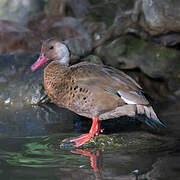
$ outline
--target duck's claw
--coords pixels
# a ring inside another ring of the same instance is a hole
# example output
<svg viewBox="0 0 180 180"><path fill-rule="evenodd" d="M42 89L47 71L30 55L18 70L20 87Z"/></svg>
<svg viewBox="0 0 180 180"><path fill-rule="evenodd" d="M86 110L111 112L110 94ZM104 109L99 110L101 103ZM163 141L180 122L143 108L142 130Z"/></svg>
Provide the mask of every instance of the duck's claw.
<svg viewBox="0 0 180 180"><path fill-rule="evenodd" d="M75 146L78 147L88 142L93 136L89 133L88 134L84 134L79 136L78 138L72 139L70 141L71 143L75 143Z"/></svg>

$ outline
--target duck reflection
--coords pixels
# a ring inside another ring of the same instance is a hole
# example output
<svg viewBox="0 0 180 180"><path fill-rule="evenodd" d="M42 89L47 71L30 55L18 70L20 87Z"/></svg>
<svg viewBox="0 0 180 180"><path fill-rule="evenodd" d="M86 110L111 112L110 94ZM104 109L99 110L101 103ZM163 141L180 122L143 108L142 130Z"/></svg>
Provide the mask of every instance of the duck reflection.
<svg viewBox="0 0 180 180"><path fill-rule="evenodd" d="M92 152L90 151L78 149L77 149L70 151L74 154L82 155L84 156L88 156L90 159L91 166L94 172L96 179L103 179L101 178L101 174L100 170L102 169L102 152L101 150L97 150L94 152L93 150Z"/></svg>

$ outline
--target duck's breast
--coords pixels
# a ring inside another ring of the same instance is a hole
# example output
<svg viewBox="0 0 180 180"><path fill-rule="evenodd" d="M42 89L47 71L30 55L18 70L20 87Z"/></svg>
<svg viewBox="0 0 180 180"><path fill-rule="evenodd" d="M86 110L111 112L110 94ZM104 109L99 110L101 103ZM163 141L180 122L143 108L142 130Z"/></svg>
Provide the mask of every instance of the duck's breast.
<svg viewBox="0 0 180 180"><path fill-rule="evenodd" d="M66 67L63 67L58 64L59 63L53 62L52 61L44 70L44 87L47 94L53 102L60 106L64 106L66 104L62 101L64 92L67 88L66 83L65 71L66 73Z"/></svg>

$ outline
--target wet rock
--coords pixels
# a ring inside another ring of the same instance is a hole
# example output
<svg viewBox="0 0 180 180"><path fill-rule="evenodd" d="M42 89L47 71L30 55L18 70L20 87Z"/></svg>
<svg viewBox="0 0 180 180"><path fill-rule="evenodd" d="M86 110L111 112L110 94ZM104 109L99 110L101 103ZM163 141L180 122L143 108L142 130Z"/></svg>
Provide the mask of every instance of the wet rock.
<svg viewBox="0 0 180 180"><path fill-rule="evenodd" d="M73 122L73 120L75 120L79 119L78 115L75 114L71 112L66 109L57 107L57 106L51 103L50 103L39 106L25 106L21 107L13 106L5 106L0 104L0 136L13 137L37 136L49 135L52 134L52 135L58 133L70 133L74 131ZM56 141L55 140L56 145L59 138L59 134Z"/></svg>
<svg viewBox="0 0 180 180"><path fill-rule="evenodd" d="M40 44L40 37L38 36L32 31L24 26L18 24L14 22L10 21L1 20L0 23L0 42L1 40L0 49L0 53L6 53L18 50L22 50L35 51L39 50Z"/></svg>
<svg viewBox="0 0 180 180"><path fill-rule="evenodd" d="M21 52L23 53L17 53L9 55L0 55L0 80L1 78L0 85L0 103L10 106L22 106L30 104L39 104L42 102L47 102L46 95L44 92L43 81L43 68L40 69L34 72L30 71L30 67L37 58L38 56L37 54L33 53Z"/></svg>
<svg viewBox="0 0 180 180"><path fill-rule="evenodd" d="M137 0L133 11L132 17L134 21L139 23L148 33L152 35L156 35L163 34L169 32L179 32L180 30L180 1L176 0L173 1L169 0Z"/></svg>
<svg viewBox="0 0 180 180"><path fill-rule="evenodd" d="M8 20L17 21L15 22L21 23L25 23L28 18L31 14L39 11L42 10L43 6L43 2L42 0L38 1L34 0L29 1L23 0L2 0L0 4L0 13L1 19Z"/></svg>

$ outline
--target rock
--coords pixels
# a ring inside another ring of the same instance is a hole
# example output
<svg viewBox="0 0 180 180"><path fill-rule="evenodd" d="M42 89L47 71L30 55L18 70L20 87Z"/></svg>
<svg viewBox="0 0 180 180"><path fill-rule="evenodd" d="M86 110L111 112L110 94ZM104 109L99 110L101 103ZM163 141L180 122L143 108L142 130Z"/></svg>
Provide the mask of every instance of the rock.
<svg viewBox="0 0 180 180"><path fill-rule="evenodd" d="M14 106L12 107L18 106L22 107L22 106L30 104L39 104L44 103L49 101L44 92L43 81L43 68L40 69L34 72L30 71L30 67L33 63L38 57L38 55L34 53L31 53L23 52L21 53L17 53L10 55L0 55L0 90L1 88L0 95L0 103L5 105L8 106Z"/></svg>
<svg viewBox="0 0 180 180"><path fill-rule="evenodd" d="M157 178L168 179L166 178L171 179L178 180L179 178L176 169L178 169L180 168L179 164L180 158L178 153L176 154L173 153L173 156L168 155L163 157L158 158L157 161L153 164L152 165L152 169L146 173L140 176L139 178L150 180L151 179L159 179Z"/></svg>
<svg viewBox="0 0 180 180"><path fill-rule="evenodd" d="M39 1L35 0L28 1L24 0L2 0L0 4L0 15L1 19L6 20L11 20L22 24L26 23L27 20L29 16L33 13L41 11L43 8L44 4L42 0Z"/></svg>
<svg viewBox="0 0 180 180"><path fill-rule="evenodd" d="M159 151L170 144L168 140L172 138L163 137L146 133L138 132L131 133L125 134L104 135L100 135L96 136L90 140L90 141L83 145L77 148L80 149L102 149L105 151L112 151L121 150L123 151L127 150L132 153L139 152L155 151ZM69 139L66 139L61 142L60 146L61 148L74 147L74 143L69 144Z"/></svg>
<svg viewBox="0 0 180 180"><path fill-rule="evenodd" d="M59 16L54 16L51 18L44 13L45 12L39 12L41 13L36 13L31 15L28 19L27 24L27 26L30 30L35 31L41 33L42 33L42 35L47 32L47 31L51 25L55 20L53 19L58 19L61 17Z"/></svg>
<svg viewBox="0 0 180 180"><path fill-rule="evenodd" d="M90 55L88 56L83 59L81 59L81 61L85 61L93 63L102 64L103 64L103 63L99 57L94 55Z"/></svg>
<svg viewBox="0 0 180 180"><path fill-rule="evenodd" d="M30 32L30 30L24 26L12 21L5 20L1 20L0 23L0 31L1 33L6 32L10 32L8 33L12 32L21 33L26 33Z"/></svg>
<svg viewBox="0 0 180 180"><path fill-rule="evenodd" d="M180 4L177 0L172 2L168 0L162 1L164 0L138 0L133 2L131 1L124 2L124 7L122 1L120 1L115 9L116 14L111 17L112 23L107 24L107 22L103 20L104 16L101 20L94 18L95 16L90 16L93 22L104 22L107 26L105 30L98 33L98 37L101 38L101 41L95 44L102 45L106 41L110 39L114 39L122 35L127 34L134 34L141 37L141 38L146 40L150 39L152 42L152 35L154 40L164 46L173 46L179 43L179 38L180 22L179 24L180 17L178 14L179 8L178 8ZM86 18L86 24L90 21ZM114 3L109 3L108 5L112 5ZM100 13L99 15L100 19L101 17ZM103 3L99 6L101 7Z"/></svg>
<svg viewBox="0 0 180 180"><path fill-rule="evenodd" d="M86 30L90 36L92 40L93 48L99 45L100 44L101 44L109 38L109 36L106 31L108 30L107 25L103 22L98 22L88 21L85 17L81 22L81 23Z"/></svg>
<svg viewBox="0 0 180 180"><path fill-rule="evenodd" d="M29 18L29 20L27 23L27 27L33 31L37 31L41 34L42 34L44 39L50 38L52 37L56 37L62 40L65 40L70 38L79 37L83 38L87 40L90 38L89 35L83 27L78 20L73 17L62 17L57 15L49 16L44 13L37 13L39 14L35 14Z"/></svg>
<svg viewBox="0 0 180 180"><path fill-rule="evenodd" d="M176 33L172 33L170 34L161 35L157 37L155 37L153 38L155 42L159 43L163 46L175 46L179 44L180 42L180 34Z"/></svg>
<svg viewBox="0 0 180 180"><path fill-rule="evenodd" d="M48 33L52 35L50 36L56 36L62 39L63 40L65 40L69 38L77 37L85 38L83 39L88 40L90 39L89 35L86 31L78 21L78 20L72 17L65 17L58 20L54 21L49 29Z"/></svg>
<svg viewBox="0 0 180 180"><path fill-rule="evenodd" d="M19 50L26 50L35 52L39 52L41 47L41 41L50 38L55 37L61 40L66 40L67 43L72 52L73 58L77 60L82 56L82 57L89 53L92 49L92 43L91 39L89 35L80 23L75 18L71 17L67 17L61 18L57 16L50 17L40 13L40 14L36 15L31 18L28 23L28 28L13 22L7 21L0 21L1 28L0 29L0 41L1 39L0 53L6 53Z"/></svg>
<svg viewBox="0 0 180 180"><path fill-rule="evenodd" d="M118 0L110 1L103 0L99 1L88 1L90 2L90 6L88 15L87 15L89 19L93 20L95 22L104 22L109 26L110 26L114 23L114 19L118 13L119 11L124 12L132 8L133 8L134 2L133 0L128 0L126 1L122 0Z"/></svg>
<svg viewBox="0 0 180 180"><path fill-rule="evenodd" d="M63 133L74 132L73 121L79 119L78 115L75 114L71 112L66 109L60 108L53 104L48 103L40 106L31 106L31 105L19 107L20 106L14 106L4 105L0 104L0 136L3 137L18 137L32 136L30 137L48 135L52 134L53 135L57 133ZM56 141L55 142L57 147L58 145L59 136L58 134Z"/></svg>
<svg viewBox="0 0 180 180"><path fill-rule="evenodd" d="M92 45L91 41L85 41L85 39L83 38L72 38L70 39L69 39L63 42L68 46L69 50L70 48L71 56L71 63L79 62L80 58L85 57L92 51Z"/></svg>
<svg viewBox="0 0 180 180"><path fill-rule="evenodd" d="M125 69L140 68L144 73L153 78L162 78L166 79L170 77L178 77L179 71L179 66L177 67L179 56L180 56L179 51L173 49L162 47L154 43L141 40L132 36L124 36L107 43L102 46L97 48L95 53L104 59L106 65L107 64L116 67L122 68Z"/></svg>
<svg viewBox="0 0 180 180"><path fill-rule="evenodd" d="M119 37L121 38L116 39L111 42L107 42L97 48L96 49L95 51L98 56L102 58L104 63L107 65L108 65L119 68L119 66L123 58L122 57L126 50L126 43L125 45L126 39L123 37ZM128 65L128 68L134 68L134 63L132 67L130 67L130 62Z"/></svg>
<svg viewBox="0 0 180 180"><path fill-rule="evenodd" d="M37 36L34 32L22 25L20 25L14 22L10 21L1 20L0 23L0 39L1 43L0 48L0 53L8 53L13 51L20 50L36 51L40 49L40 36Z"/></svg>
<svg viewBox="0 0 180 180"><path fill-rule="evenodd" d="M133 11L132 17L134 21L139 23L149 34L154 35L152 36L171 32L179 32L180 30L180 1L176 0L172 1L173 0L137 0Z"/></svg>
<svg viewBox="0 0 180 180"><path fill-rule="evenodd" d="M70 5L73 12L76 17L81 18L87 15L89 11L90 5L89 0L82 0L84 1L78 0L69 0L69 7Z"/></svg>
<svg viewBox="0 0 180 180"><path fill-rule="evenodd" d="M57 15L62 16L64 16L66 12L66 8L68 1L66 0L52 0L50 1L46 1L45 10L46 14L50 15L51 16Z"/></svg>
<svg viewBox="0 0 180 180"><path fill-rule="evenodd" d="M132 25L131 17L126 18L127 14L129 14L129 11L133 8L134 2L133 0L128 0L126 1L122 0L108 1L101 0L103 1L88 1L90 2L90 6L89 11L86 17L82 18L82 23L85 28L91 36L91 37L93 41L93 47L96 47L102 44L106 41L115 37L119 36L121 34L122 36L122 31L127 28L127 23L129 26L129 21L130 19ZM121 19L118 24L117 22L117 17L121 16L124 17L119 19Z"/></svg>

